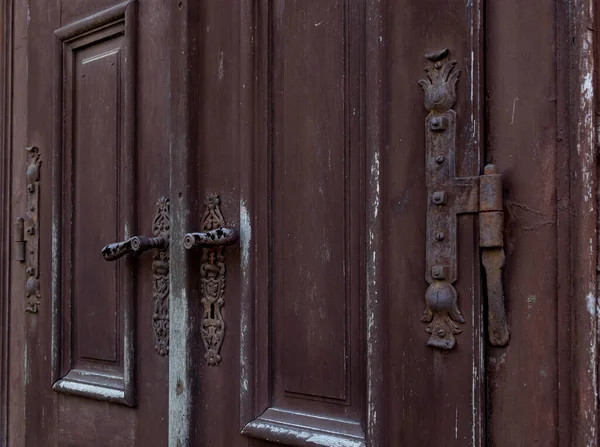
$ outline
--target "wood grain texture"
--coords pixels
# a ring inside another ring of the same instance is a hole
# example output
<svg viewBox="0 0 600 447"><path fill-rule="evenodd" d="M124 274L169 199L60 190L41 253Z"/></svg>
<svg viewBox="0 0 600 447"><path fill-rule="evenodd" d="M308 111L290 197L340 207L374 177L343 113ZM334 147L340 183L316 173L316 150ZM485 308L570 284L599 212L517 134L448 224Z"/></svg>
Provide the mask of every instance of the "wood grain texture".
<svg viewBox="0 0 600 447"><path fill-rule="evenodd" d="M10 300L9 309L9 350L8 355L9 363L8 380L9 387L8 406L7 445L25 445L26 420L25 416L26 400L24 375L25 369L25 316L22 310L22 300ZM25 166L25 152L12 149L26 147L26 138L27 126L14 124L27 122L27 84L13 81L10 99L11 109L6 111L10 117L6 135L8 147L5 155L10 172L17 172ZM10 30L11 42L6 54L11 56L12 65L9 79L24 79L27 72L27 47L16 43L15 39L22 41L27 39L26 14L26 6L19 2L4 3L13 5L11 14L6 9L5 23ZM7 200L6 216L13 216L24 211L25 196L22 188L17 187L18 177L10 177L10 196ZM7 296L24 296L24 283L25 267L12 264L6 273L10 275L10 281L7 285Z"/></svg>
<svg viewBox="0 0 600 447"><path fill-rule="evenodd" d="M366 1L365 40L365 73L364 88L365 103L364 116L366 155L365 166L367 177L364 193L366 198L365 223L364 231L369 235L366 241L365 309L364 326L366 333L366 368L365 372L366 388L366 434L369 445L376 446L389 444L392 440L388 431L393 420L386 416L387 410L386 406L388 394L391 390L385 372L388 361L390 343L388 336L389 325L393 322L388 318L389 300L385 285L388 277L384 269L386 234L385 212L382 207L385 195L384 187L388 174L385 167L388 162L387 139L387 98L389 93L386 88L388 80L387 65L388 31L387 9L389 5L388 1L370 1Z"/></svg>
<svg viewBox="0 0 600 447"><path fill-rule="evenodd" d="M488 444L496 446L508 446L517 443L547 445L566 445L566 439L557 437L557 427L564 424L559 416L569 409L569 401L564 399L563 388L568 392L570 381L559 368L568 360L569 342L565 336L569 329L570 314L564 303L568 298L570 261L567 247L570 237L564 211L569 197L565 195L568 172L565 160L574 149L559 143L565 136L559 106L569 100L557 79L566 64L565 54L557 55L556 47L547 44L556 38L559 7L551 2L533 8L526 2L505 3L494 1L487 3L486 85L488 129L487 136L487 161L495 163L503 174L505 205L505 232L507 255L505 272L506 300L511 330L511 341L506 348L490 348L487 355L488 375ZM524 26L536 17L536 27ZM572 445L589 445L575 441ZM529 42L525 49L521 44L525 41Z"/></svg>

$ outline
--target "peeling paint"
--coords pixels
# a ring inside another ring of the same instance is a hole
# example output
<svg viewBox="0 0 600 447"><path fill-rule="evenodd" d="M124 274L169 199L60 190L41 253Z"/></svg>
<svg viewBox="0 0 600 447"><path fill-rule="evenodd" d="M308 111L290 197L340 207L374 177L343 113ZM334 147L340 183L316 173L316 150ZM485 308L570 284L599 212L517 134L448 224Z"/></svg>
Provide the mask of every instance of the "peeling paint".
<svg viewBox="0 0 600 447"><path fill-rule="evenodd" d="M119 400L124 398L124 391L88 384L66 380L62 380L54 386L64 392L69 392L77 394L99 396L108 400Z"/></svg>
<svg viewBox="0 0 600 447"><path fill-rule="evenodd" d="M24 350L24 381L26 386L30 384L31 382L31 378L30 363L29 358L28 347L27 343L25 343Z"/></svg>
<svg viewBox="0 0 600 447"><path fill-rule="evenodd" d="M241 199L240 202L240 232L241 262L241 266L243 270L248 270L250 251L250 245L252 234L251 222L248 210L246 204L245 200Z"/></svg>
<svg viewBox="0 0 600 447"><path fill-rule="evenodd" d="M313 444L322 446L333 447L353 447L357 446L357 442L342 439L329 435L324 435L320 434L318 435L314 435L308 438L306 441L309 444Z"/></svg>
<svg viewBox="0 0 600 447"><path fill-rule="evenodd" d="M596 298L591 292L586 298L587 308L588 312L592 318L595 318L596 314Z"/></svg>
<svg viewBox="0 0 600 447"><path fill-rule="evenodd" d="M380 201L380 185L379 178L380 174L379 155L378 153L375 153L374 156L371 169L371 175L374 180L375 192L373 206L373 213L374 219L377 219L378 217Z"/></svg>
<svg viewBox="0 0 600 447"><path fill-rule="evenodd" d="M224 54L222 50L220 52L218 64L217 75L218 73L218 78L220 81L223 80L224 76Z"/></svg>
<svg viewBox="0 0 600 447"><path fill-rule="evenodd" d="M368 250L370 253L370 259L367 266L367 298L368 302L367 307L367 360L375 358L375 352L380 348L377 344L378 340L372 335L376 334L377 310L379 298L378 294L377 273L377 259L378 241L375 233L371 227L368 234ZM373 193L372 204L372 222L375 226L379 217L380 195L380 166L379 153L375 150L371 164L371 175L370 182ZM378 424L377 420L378 416L374 400L376 393L375 387L381 378L370 374L367 386L367 411L368 431L372 432ZM371 365L368 365L368 369L371 370Z"/></svg>
<svg viewBox="0 0 600 447"><path fill-rule="evenodd" d="M251 349L251 328L249 323L251 316L249 316L252 297L250 296L251 290L250 283L252 275L250 268L250 253L252 237L252 231L251 218L246 201L242 198L239 203L240 213L240 255L241 285L240 322L240 342L239 346L240 352L240 401L242 408L240 415L242 424L247 421L244 406L246 404L252 405L252 394L250 388L250 383L252 371L252 366L249 361L249 353Z"/></svg>
<svg viewBox="0 0 600 447"><path fill-rule="evenodd" d="M456 408L455 411L455 440L459 439L458 438L458 408Z"/></svg>
<svg viewBox="0 0 600 447"><path fill-rule="evenodd" d="M258 432L261 434L260 438L270 442L284 443L289 444L291 440L295 446L299 441L300 445L330 447L365 447L365 441L356 439L349 439L346 437L333 434L317 432L294 426L286 426L275 423L264 422L257 420L249 424L253 432Z"/></svg>

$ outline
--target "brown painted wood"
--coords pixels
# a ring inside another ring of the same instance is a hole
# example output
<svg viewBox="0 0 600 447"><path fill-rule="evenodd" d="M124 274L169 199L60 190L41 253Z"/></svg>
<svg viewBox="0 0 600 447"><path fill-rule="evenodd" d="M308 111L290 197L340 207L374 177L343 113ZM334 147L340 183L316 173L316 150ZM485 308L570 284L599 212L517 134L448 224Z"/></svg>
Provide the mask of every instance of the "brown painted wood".
<svg viewBox="0 0 600 447"><path fill-rule="evenodd" d="M418 4L411 2L388 2L387 17L388 22L387 53L388 67L387 71L388 149L385 165L388 170L383 207L386 217L387 298L389 302L389 321L388 338L390 342L389 366L387 372L391 393L398 397L388 406L390 421L404 421L400 424L392 423L390 437L400 445L483 445L485 432L484 373L483 305L480 288L479 251L474 238L476 223L470 215L460 216L458 222L458 278L455 285L458 292L458 304L466 321L460 328L455 349L448 351L425 348L429 337L420 318L424 310L425 282L426 193L425 184L425 145L423 93L414 85L422 76L426 53L448 48L460 71L455 109L457 114L457 176L478 175L482 161L481 129L482 101L480 93L482 76L480 43L483 31L478 20L482 12L482 2L449 2L425 2ZM398 44L413 39L415 35L422 36L411 45Z"/></svg>
<svg viewBox="0 0 600 447"><path fill-rule="evenodd" d="M595 69L600 52L596 39L598 1L584 0L539 3L516 0L435 1L387 0L197 2L148 0L51 0L34 2L4 2L0 7L3 32L0 36L0 142L0 234L0 446L189 445L264 447L276 445L367 446L597 445L597 246L596 88ZM479 218L469 214L458 218L458 304L466 320L453 351L431 349L421 316L425 308L427 204L423 91L419 86L428 53L445 48L457 63L457 175L477 176L486 163L494 163L503 177L506 305L511 335L507 347L491 347L487 341L486 283L480 265ZM201 230L206 196L217 193L227 226L239 231L239 242L224 249L225 283L222 312L226 328L218 365L207 365L202 337L201 251L183 248L184 233ZM149 253L108 263L100 257L101 246L133 234L150 234L157 198L168 194L172 211L170 356L157 356L152 325L152 257ZM37 145L42 152L41 255L41 304L37 315L23 312L25 266L12 258L12 221L24 212L26 151L28 145Z"/></svg>
<svg viewBox="0 0 600 447"><path fill-rule="evenodd" d="M0 300L0 349L0 445L8 444L9 378L10 347L9 343L10 315L10 286L9 279L10 259L3 257L0 261L0 289L2 293ZM0 47L2 51L0 58L0 108L1 112L0 129L0 146L3 154L9 153L11 135L10 131L11 127L10 119L12 108L12 62L10 58L12 41L13 23L7 18L12 16L12 2L3 2L0 6ZM0 253L10 253L10 247L10 164L4 157L0 167L0 207L3 218L0 224L0 232L3 236L0 242Z"/></svg>
<svg viewBox="0 0 600 447"><path fill-rule="evenodd" d="M12 55L12 72L10 78L12 82L6 86L12 93L8 103L7 116L3 117L6 121L7 143L2 159L7 163L11 173L23 168L25 161L25 151L12 151L14 147L24 148L27 144L26 132L27 126L15 124L27 122L27 105L26 101L27 87L25 83L14 82L15 79L24 79L27 72L27 46L19 42L27 42L26 19L27 15L26 6L19 2L11 2L12 15L6 14L5 29L10 29L10 51L7 53ZM25 364L24 360L25 344L25 317L21 299L11 299L9 309L9 350L8 354L9 364L8 389L8 433L6 445L24 445L26 424L25 419L25 394L24 390ZM10 261L8 290L10 297L16 296L20 297L24 296L24 281L12 281L13 277L23 278L25 273L23 266L16 266ZM8 211L3 215L3 219L13 220L15 205L22 207L24 196L23 188L16 188L11 174L9 185L10 193Z"/></svg>
<svg viewBox="0 0 600 447"><path fill-rule="evenodd" d="M556 277L563 261L557 258L557 241L568 235L557 232L557 196L558 157L557 144L557 94L555 55L555 49L546 44L554 38L556 6L550 3L534 9L522 2L517 8L492 1L486 23L487 116L489 120L486 155L504 173L507 262L505 273L511 330L511 342L509 347L488 350L488 391L490 410L488 439L492 445L510 445L515 443L557 445L559 371L556 364L559 357L559 328L569 317L558 314L559 290ZM534 27L522 26L533 16L539 17L540 12L544 18ZM521 42L528 41L527 51L523 51ZM515 24L510 29L505 26L506 21Z"/></svg>
<svg viewBox="0 0 600 447"><path fill-rule="evenodd" d="M27 52L22 59L15 59L15 70L24 66L26 95L16 97L14 117L27 105L26 141L13 147L13 214L23 213L24 194L24 143L37 145L42 155L40 227L41 253L40 268L41 292L39 313L23 315L23 267L18 262L11 280L14 309L25 323L26 337L24 371L12 371L25 385L22 419L24 436L15 422L15 445L165 445L168 438L168 358L157 355L152 320L152 256L147 254L107 263L99 253L103 245L136 234L151 234L157 199L168 194L168 71L151 69L168 59L167 24L159 20L166 7L163 3L103 1L99 2L44 2L27 9L24 24ZM12 322L12 334L18 343L19 327Z"/></svg>

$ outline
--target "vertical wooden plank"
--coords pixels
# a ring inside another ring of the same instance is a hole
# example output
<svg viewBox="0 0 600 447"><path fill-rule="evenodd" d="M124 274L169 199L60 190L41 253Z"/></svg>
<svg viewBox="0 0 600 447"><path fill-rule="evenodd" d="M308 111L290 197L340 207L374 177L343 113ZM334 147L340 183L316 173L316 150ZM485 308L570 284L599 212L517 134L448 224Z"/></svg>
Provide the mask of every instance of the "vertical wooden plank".
<svg viewBox="0 0 600 447"><path fill-rule="evenodd" d="M366 322L367 364L366 377L367 409L366 428L367 442L369 446L377 447L387 445L394 438L387 431L389 420L385 406L385 400L387 393L387 379L385 370L387 345L387 302L389 298L384 283L386 277L384 273L384 251L386 238L384 222L386 214L384 207L385 172L387 141L386 125L387 113L387 47L389 43L387 31L387 1L368 1L366 7L366 38L365 115L366 164L367 173L366 186L366 220L365 224L367 233L366 250Z"/></svg>
<svg viewBox="0 0 600 447"><path fill-rule="evenodd" d="M249 157L252 153L242 154L238 145L245 149L252 142L241 141L239 136L240 126L240 103L244 88L252 91L251 80L247 80L244 87L240 81L240 12L241 2L201 2L197 38L199 45L198 59L201 105L195 117L200 134L196 145L189 148L197 154L196 160L202 170L195 186L195 199L199 205L198 213L192 216L194 230L201 228L202 216L206 208L205 201L208 194L219 194L220 208L227 227L238 229L240 212L239 181L240 170L252 169L251 165L240 164L240 157ZM216 365L208 365L205 356L207 352L201 340L193 352L197 362L195 372L200 392L195 398L194 405L201 409L194 423L198 428L200 438L205 445L237 445L243 439L236 428L239 418L240 337L249 334L241 329L240 292L241 285L239 272L240 258L237 243L224 249L225 288L222 297L224 303L221 312L225 324L220 351L221 361ZM202 310L196 315L195 331L202 332L204 304L200 304ZM192 286L195 290L201 287L201 273L196 269L192 274L196 281ZM193 260L200 260L203 254L201 249L192 251L190 255ZM222 428L231 427L231 431Z"/></svg>
<svg viewBox="0 0 600 447"><path fill-rule="evenodd" d="M487 90L489 123L488 152L501 171L507 172L505 184L507 261L505 277L512 336L510 344L506 349L491 349L488 358L490 428L487 440L493 445L511 445L515 443L554 445L596 445L597 429L597 369L596 212L596 177L594 137L594 57L591 2L559 1L533 5L523 1L504 2L490 1L487 10Z"/></svg>
<svg viewBox="0 0 600 447"><path fill-rule="evenodd" d="M56 226L52 219L54 214L51 197L53 173L52 166L53 143L55 134L53 121L51 117L56 98L52 95L54 78L49 72L54 66L55 58L53 32L60 27L61 0L50 0L29 5L26 11L27 29L27 120L27 145L39 147L41 156L39 224L40 248L39 252L41 303L38 313L25 315L25 334L26 340L24 364L25 392L25 408L26 434L25 445L33 447L41 445L54 446L58 445L58 395L52 389L52 356L48 354L52 342L52 325L54 316L51 297L55 279L52 275L52 236ZM23 173L25 166L24 162L20 161L15 167L15 173ZM23 176L16 179L16 188L25 188ZM22 300L23 292L14 296L16 302ZM24 282L22 274L15 276L15 281ZM22 152L23 148L15 147L14 152Z"/></svg>
<svg viewBox="0 0 600 447"><path fill-rule="evenodd" d="M571 8L571 34L570 39L572 43L570 96L571 108L571 208L572 225L571 229L572 253L572 319L571 323L573 359L572 406L572 445L585 446L598 445L598 380L597 376L598 360L598 296L597 265L598 248L597 241L597 209L595 196L597 192L597 163L595 99L595 37L597 31L594 25L596 2L592 0L573 0Z"/></svg>
<svg viewBox="0 0 600 447"><path fill-rule="evenodd" d="M171 99L168 87L171 46L170 23L168 19L172 5L162 0L137 1L138 20L137 33L137 63L138 89L136 93L137 151L136 167L138 174L138 228L142 234L149 235L153 227L157 200L161 197L169 197L169 123ZM140 446L163 445L168 445L169 392L169 355L161 356L156 352L156 338L153 326L153 316L156 310L154 304L154 254L148 252L137 258L137 296L136 311L138 348L137 379L137 399L135 433L136 445Z"/></svg>
<svg viewBox="0 0 600 447"><path fill-rule="evenodd" d="M0 241L0 354L0 446L8 446L8 416L9 402L8 398L9 368L10 307L10 286L11 248L10 244L12 231L11 224L10 200L11 174L10 166L11 154L11 147L10 140L12 133L12 47L12 22L13 14L12 1L5 1L0 4L0 117L0 207L2 218L0 222L0 233L2 237Z"/></svg>
<svg viewBox="0 0 600 447"><path fill-rule="evenodd" d="M25 412L24 349L25 343L24 330L25 313L20 299L10 299L9 304L9 330L10 343L8 355L9 363L9 392L8 427L7 446L25 444ZM9 188L6 209L9 223L13 220L12 216L20 216L24 209L24 188L17 169L25 166L25 154L18 149L26 146L26 126L14 125L14 123L25 123L27 118L27 105L26 101L27 89L26 82L7 84L11 91L10 108L6 110L10 131L5 134L6 148L5 157L11 177L7 179ZM15 79L27 81L27 31L26 6L23 2L4 2L13 6L10 18L6 9L8 24L7 31L11 38L5 54L10 55L11 81ZM16 265L11 262L8 279L6 297L24 296L24 287L25 269L22 264Z"/></svg>
<svg viewBox="0 0 600 447"><path fill-rule="evenodd" d="M197 420L195 412L199 410L194 404L197 393L195 367L197 363L194 316L198 300L198 288L193 286L193 278L198 272L197 256L190 255L184 248L182 242L185 234L193 228L197 211L196 190L198 171L196 160L196 148L199 140L197 123L198 101L199 46L198 42L199 4L189 0L182 0L178 2L172 2L170 31L172 44L169 86L171 100L169 149L170 157L170 191L172 219L170 253L170 342L169 367L169 446L174 447L202 445L202 441L196 438L196 430L192 422Z"/></svg>
<svg viewBox="0 0 600 447"><path fill-rule="evenodd" d="M250 181L253 185L243 185L244 197L252 189L252 200L241 204L243 216L253 226L244 225L242 236L242 275L253 282L254 294L243 293L244 319L251 304L256 318L243 325L244 337L255 338L253 347L244 346L244 362L255 366L242 377L242 407L246 408L247 395L255 395L242 433L261 439L283 443L326 437L332 442L345 442L349 445L363 445L365 424L366 320L363 310L365 281L363 254L366 238L364 214L366 170L364 166L364 26L366 3L339 2L304 5L298 2L261 2L257 9L256 69L260 73L252 86L256 92L256 113L252 115L260 143L241 145L246 150L242 181ZM249 272L246 260L250 232L257 265ZM207 369L205 375L215 385L219 380L212 369ZM208 80L211 92L221 89L219 82ZM222 172L223 186L229 174ZM318 316L308 316L318 307ZM210 172L206 179L214 181Z"/></svg>
<svg viewBox="0 0 600 447"><path fill-rule="evenodd" d="M566 445L570 442L572 426L571 422L572 414L571 409L573 402L571 398L572 378L571 360L571 323L572 317L570 284L572 275L571 260L571 237L570 233L571 217L569 206L570 192L570 123L570 99L569 95L570 89L570 39L569 0L555 1L556 11L556 137L557 156L556 163L557 181L556 188L557 226L556 230L557 248L557 284L564 284L564 287L557 287L557 367L558 389L557 395L558 417L558 445Z"/></svg>
<svg viewBox="0 0 600 447"><path fill-rule="evenodd" d="M254 331L247 330L257 321L254 303L256 294L256 284L253 280L257 245L253 233L254 224L256 220L255 205L255 189L253 179L256 175L254 157L257 145L266 144L261 138L265 138L256 123L266 119L266 106L259 107L258 98L266 96L259 93L265 90L266 79L260 75L258 68L266 66L264 59L266 52L259 53L257 49L266 48L264 41L265 37L258 32L259 26L260 2L253 0L242 0L240 4L240 110L239 151L240 165L248 168L240 170L240 303L240 379L239 390L240 396L239 431L253 419L257 400L256 387L249 384L254 375L252 360L254 356L255 340Z"/></svg>
<svg viewBox="0 0 600 447"><path fill-rule="evenodd" d="M455 284L458 295L458 305L466 321L461 325L454 350L444 351L426 346L429 337L421 320L425 306L425 258L427 223L426 218L427 197L425 163L424 96L417 82L424 77L425 54L447 49L460 72L455 109L457 115L456 172L458 177L477 176L481 171L483 146L481 141L483 113L482 82L483 1L414 2L398 0L387 4L388 36L383 36L387 42L387 135L384 166L391 171L386 177L383 197L385 224L386 292L389 296L388 312L389 368L387 372L390 394L395 396L388 409L389 421L403 421L397 424L390 422L388 433L392 441L408 445L432 445L479 446L484 443L485 421L484 383L485 379L483 315L484 303L480 287L480 266L476 217L465 215L459 217L457 229L458 253L458 278Z"/></svg>

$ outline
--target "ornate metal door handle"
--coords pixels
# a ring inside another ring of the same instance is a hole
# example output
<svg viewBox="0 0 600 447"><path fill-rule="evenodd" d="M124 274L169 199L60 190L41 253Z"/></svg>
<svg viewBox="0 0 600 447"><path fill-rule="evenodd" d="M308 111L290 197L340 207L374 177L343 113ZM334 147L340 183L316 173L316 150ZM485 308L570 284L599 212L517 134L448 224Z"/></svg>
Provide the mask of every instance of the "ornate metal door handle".
<svg viewBox="0 0 600 447"><path fill-rule="evenodd" d="M158 354L162 356L167 355L169 351L169 271L170 267L168 250L170 237L170 207L169 200L163 197L156 204L157 209L152 226L153 237L137 236L130 238L125 241L110 244L104 247L101 252L103 257L106 261L113 261L129 253L142 253L150 249L155 249L152 266L153 280L153 299L154 309L152 321L156 342L155 348Z"/></svg>
<svg viewBox="0 0 600 447"><path fill-rule="evenodd" d="M127 254L132 253L142 253L150 249L158 249L163 250L168 248L169 242L168 238L163 235L156 237L135 236L124 241L106 245L101 251L103 258L107 261L114 261Z"/></svg>
<svg viewBox="0 0 600 447"><path fill-rule="evenodd" d="M205 202L206 208L202 222L202 232L187 233L184 237L183 244L186 249L201 248L203 253L200 274L201 301L203 308L203 312L200 331L206 351L205 356L208 365L215 366L219 364L221 360L220 350L225 334L225 321L221 311L224 304L224 294L226 283L225 257L224 248L236 242L239 236L236 230L225 227L225 221L220 210L220 200L217 194L207 196Z"/></svg>
<svg viewBox="0 0 600 447"><path fill-rule="evenodd" d="M236 230L228 228L218 228L218 229L201 232L187 233L184 238L184 247L187 249L202 247L215 247L231 245L238 240L239 236Z"/></svg>
<svg viewBox="0 0 600 447"><path fill-rule="evenodd" d="M482 250L482 260L486 273L488 308L488 334L490 343L497 346L505 346L510 338L504 303L504 291L502 281L502 271L504 266L502 188L501 176L493 165L486 166L482 177L456 177L456 112L452 109L456 101L456 85L460 72L454 69L457 62L448 60L448 49L425 55L431 64L426 68L427 78L418 82L425 92L425 108L430 112L425 120L426 136L426 180L429 199L427 210L427 261L426 280L430 284L425 297L426 309L421 321L429 324L426 331L431 334L427 345L442 349L452 349L456 342L455 335L461 332L459 325L465 321L458 307L458 294L453 284L457 279L457 214L478 213L480 218L480 246Z"/></svg>

